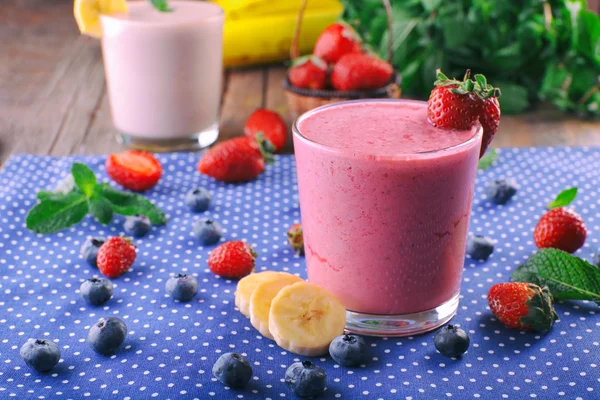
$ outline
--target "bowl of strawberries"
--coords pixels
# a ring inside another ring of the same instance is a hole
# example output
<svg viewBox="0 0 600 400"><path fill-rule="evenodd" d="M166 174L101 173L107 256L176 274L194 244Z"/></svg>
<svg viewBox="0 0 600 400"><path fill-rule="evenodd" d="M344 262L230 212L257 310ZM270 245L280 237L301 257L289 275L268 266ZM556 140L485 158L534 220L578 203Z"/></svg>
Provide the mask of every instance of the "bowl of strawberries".
<svg viewBox="0 0 600 400"><path fill-rule="evenodd" d="M400 75L394 71L390 61L392 55L391 10L389 0L382 0L387 15L389 33L388 60L384 60L372 52L364 49L361 38L353 28L346 23L338 22L329 25L317 39L312 54L299 57L298 45L304 9L308 0L304 0L300 9L295 33L290 52L292 63L283 84L290 112L290 116L294 119L305 112L323 105L340 101L370 98L400 98Z"/></svg>

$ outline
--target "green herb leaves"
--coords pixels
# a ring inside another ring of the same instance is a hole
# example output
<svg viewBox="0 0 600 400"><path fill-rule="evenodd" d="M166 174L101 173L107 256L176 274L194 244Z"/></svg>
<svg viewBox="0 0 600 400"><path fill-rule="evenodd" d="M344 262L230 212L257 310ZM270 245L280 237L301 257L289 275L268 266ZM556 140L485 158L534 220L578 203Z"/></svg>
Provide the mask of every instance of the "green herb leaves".
<svg viewBox="0 0 600 400"><path fill-rule="evenodd" d="M481 157L478 164L478 168L479 170L483 170L488 168L491 167L498 157L498 155L496 149L492 148L485 153L483 157Z"/></svg>
<svg viewBox="0 0 600 400"><path fill-rule="evenodd" d="M167 0L149 0L152 5L153 5L155 9L161 12L170 12L174 10L168 6L168 4Z"/></svg>
<svg viewBox="0 0 600 400"><path fill-rule="evenodd" d="M527 282L536 284L540 286L548 286L554 298L558 300L591 300L600 305L600 269L579 258L560 250L547 248L549 249L541 249L524 264L517 268L511 275L513 281Z"/></svg>
<svg viewBox="0 0 600 400"><path fill-rule="evenodd" d="M26 221L27 228L37 233L46 234L56 232L80 222L89 212L102 224L106 224L111 221L114 213L125 215L143 214L149 217L152 222L157 225L164 225L167 221L166 215L157 207L143 196L132 193L118 191L106 183L98 184L95 176L92 170L83 163L73 163L71 170L77 188L67 193L59 193L44 191L40 191L37 196L39 203L31 209L27 216Z"/></svg>
<svg viewBox="0 0 600 400"><path fill-rule="evenodd" d="M578 187L573 187L563 191L559 193L555 200L548 204L547 208L551 209L560 207L567 206L573 202L576 197L578 191Z"/></svg>

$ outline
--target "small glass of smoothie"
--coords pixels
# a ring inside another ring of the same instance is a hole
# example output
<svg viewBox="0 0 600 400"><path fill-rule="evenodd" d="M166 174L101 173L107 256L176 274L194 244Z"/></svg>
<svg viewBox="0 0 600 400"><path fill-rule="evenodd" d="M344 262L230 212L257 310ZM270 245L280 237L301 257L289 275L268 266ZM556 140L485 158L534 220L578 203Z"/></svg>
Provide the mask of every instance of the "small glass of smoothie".
<svg viewBox="0 0 600 400"><path fill-rule="evenodd" d="M481 127L463 131L437 129L427 121L427 102L396 100L358 100L337 103L317 108L300 116L293 126L293 133L308 277L309 281L325 288L337 296L347 309L347 329L360 334L384 336L401 336L422 333L436 328L450 320L458 307L469 219L482 136Z"/></svg>
<svg viewBox="0 0 600 400"><path fill-rule="evenodd" d="M128 12L124 14L101 15L102 48L108 92L113 121L121 140L131 147L154 151L191 150L208 146L218 138L218 117L222 87L222 50L224 13L221 8L208 2L190 1L169 1L172 12L159 12L148 1L128 2Z"/></svg>

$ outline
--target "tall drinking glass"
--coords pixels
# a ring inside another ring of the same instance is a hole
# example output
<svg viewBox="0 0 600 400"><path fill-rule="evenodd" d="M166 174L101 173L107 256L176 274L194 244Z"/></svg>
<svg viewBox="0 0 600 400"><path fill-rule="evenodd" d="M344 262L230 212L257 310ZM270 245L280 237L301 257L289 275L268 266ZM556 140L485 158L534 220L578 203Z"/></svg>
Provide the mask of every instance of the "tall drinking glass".
<svg viewBox="0 0 600 400"><path fill-rule="evenodd" d="M325 288L337 295L348 310L347 328L355 333L391 336L411 335L431 330L447 322L457 312L469 219L482 135L481 127L460 131L437 129L428 122L425 102L398 100L359 100L337 103L317 108L299 117L293 128L293 133L308 276L309 281Z"/></svg>
<svg viewBox="0 0 600 400"><path fill-rule="evenodd" d="M173 12L158 12L148 1L128 2L128 14L101 15L101 22L103 31L102 46L106 78L113 122L119 133L120 139L132 147L156 151L187 150L209 146L218 138L218 116L222 86L222 52L224 12L221 8L208 2L188 1L170 1Z"/></svg>

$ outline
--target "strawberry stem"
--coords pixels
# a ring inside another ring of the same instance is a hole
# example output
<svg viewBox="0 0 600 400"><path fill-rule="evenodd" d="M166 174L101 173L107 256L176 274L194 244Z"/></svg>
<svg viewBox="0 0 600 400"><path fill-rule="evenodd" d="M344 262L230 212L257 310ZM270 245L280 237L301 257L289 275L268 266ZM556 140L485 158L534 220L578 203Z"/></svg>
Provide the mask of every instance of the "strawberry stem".
<svg viewBox="0 0 600 400"><path fill-rule="evenodd" d="M437 79L434 83L435 86L440 86L444 87L449 86L457 86L449 89L454 94L465 94L472 93L483 99L494 97L500 97L501 93L500 89L494 87L488 83L484 75L478 74L475 75L475 80L470 79L471 70L467 69L462 81L448 78L439 68L436 72Z"/></svg>
<svg viewBox="0 0 600 400"><path fill-rule="evenodd" d="M273 153L275 149L274 145L269 140L265 138L263 132L258 132L255 137L259 145L259 148L264 160L266 164L274 164L275 160Z"/></svg>

